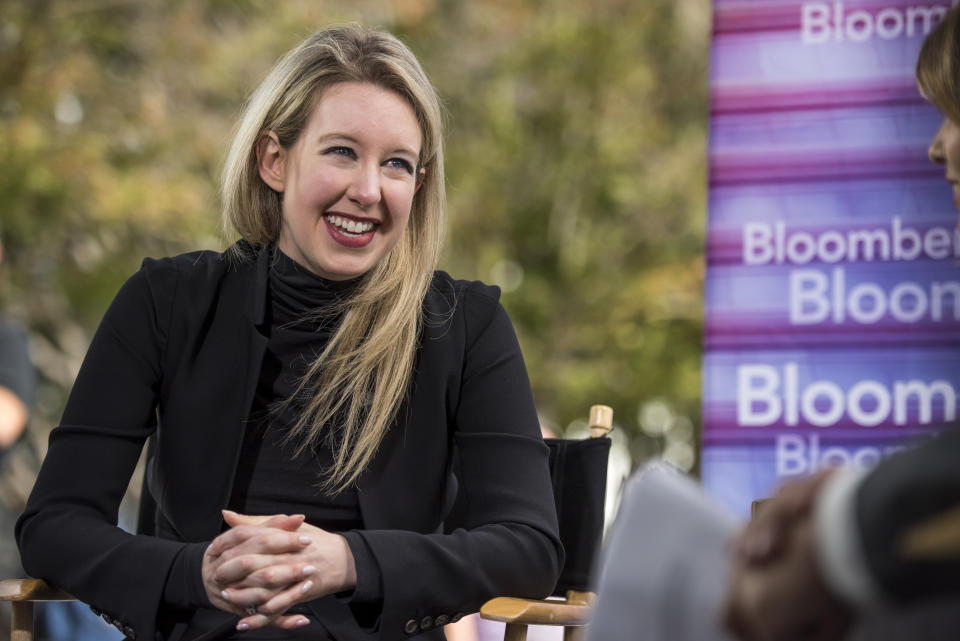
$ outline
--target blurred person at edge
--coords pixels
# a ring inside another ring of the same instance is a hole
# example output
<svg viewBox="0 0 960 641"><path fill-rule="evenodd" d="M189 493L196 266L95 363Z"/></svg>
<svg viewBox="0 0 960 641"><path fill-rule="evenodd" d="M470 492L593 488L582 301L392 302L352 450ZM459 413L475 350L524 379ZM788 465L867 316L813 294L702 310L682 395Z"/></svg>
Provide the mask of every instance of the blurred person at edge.
<svg viewBox="0 0 960 641"><path fill-rule="evenodd" d="M830 470L809 478L785 484L740 533L734 543L734 565L723 617L728 630L744 641L828 641L842 638L854 624L859 613L872 608L891 608L960 594L960 428L952 427L915 448L893 455L871 470ZM960 7L954 7L924 41L916 71L920 92L946 116L928 151L931 160L944 166L947 181L952 185L955 205L960 209ZM940 528L941 544L920 552L915 544L917 531Z"/></svg>
<svg viewBox="0 0 960 641"><path fill-rule="evenodd" d="M22 332L10 325L0 315L0 467L9 463L5 453L23 434L28 424L36 388L36 375L29 356L26 338ZM10 491L6 485L2 488L4 496L0 502L0 570L4 577L20 576L23 572L13 536L14 524L20 510L20 493ZM2 270L4 247L0 234L0 270ZM6 636L5 631L0 631L0 639ZM5 621L8 611L4 610L3 617Z"/></svg>
<svg viewBox="0 0 960 641"><path fill-rule="evenodd" d="M0 317L0 451L10 447L22 434L27 424L35 390L35 374L28 353L26 340L23 334L7 324ZM0 236L0 267L2 267L4 250L2 236Z"/></svg>
<svg viewBox="0 0 960 641"><path fill-rule="evenodd" d="M24 568L86 602L131 639L177 641L191 639L443 639L442 628L499 593L543 597L553 588L563 564L547 461L522 355L497 289L435 271L445 211L441 106L435 91L411 51L390 33L348 25L320 30L285 54L247 102L225 163L222 190L224 224L242 238L224 254L205 251L145 262L118 292L91 344L17 530ZM118 505L147 437L156 438L145 482L157 504L153 534L130 535L116 527ZM461 523L444 523L458 494L468 506Z"/></svg>

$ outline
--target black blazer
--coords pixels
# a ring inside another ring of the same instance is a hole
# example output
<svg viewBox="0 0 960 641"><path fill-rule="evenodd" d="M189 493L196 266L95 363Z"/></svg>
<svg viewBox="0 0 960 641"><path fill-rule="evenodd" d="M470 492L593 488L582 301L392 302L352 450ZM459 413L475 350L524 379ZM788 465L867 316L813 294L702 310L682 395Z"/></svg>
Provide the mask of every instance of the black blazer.
<svg viewBox="0 0 960 641"><path fill-rule="evenodd" d="M263 334L269 250L246 247L256 255L246 262L208 251L157 260L150 260L122 287L95 334L58 427L51 432L49 450L16 531L26 572L58 585L99 610L131 639L175 638L183 615L163 605L162 594L171 562L185 543L211 541L222 529L220 509L226 506L267 339ZM474 611L489 597L499 594L542 596L550 592L563 563L546 457L521 353L495 287L458 281L438 271L423 305L425 322L411 394L357 487L364 528L360 533L381 569L383 596L381 608L354 608L332 597L323 600L324 624L336 639L401 639L430 630L430 638L442 638L437 627L459 614ZM156 451L146 479L167 531L159 536L131 535L116 527L118 506L146 438L157 433ZM443 520L459 490L468 505L464 527L442 534Z"/></svg>

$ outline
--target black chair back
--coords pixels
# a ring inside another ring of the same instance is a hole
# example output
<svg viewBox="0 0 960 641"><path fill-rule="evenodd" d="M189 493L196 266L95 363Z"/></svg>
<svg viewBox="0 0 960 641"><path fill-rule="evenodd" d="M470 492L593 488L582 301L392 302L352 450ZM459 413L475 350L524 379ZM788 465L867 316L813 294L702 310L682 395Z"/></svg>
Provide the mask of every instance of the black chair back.
<svg viewBox="0 0 960 641"><path fill-rule="evenodd" d="M611 443L610 438L588 438L581 440L553 439L544 440L550 449L550 470L559 525L559 531L566 555L565 564L553 594L557 596L564 596L570 590L582 592L590 591L593 565L599 553L603 533L607 464Z"/></svg>

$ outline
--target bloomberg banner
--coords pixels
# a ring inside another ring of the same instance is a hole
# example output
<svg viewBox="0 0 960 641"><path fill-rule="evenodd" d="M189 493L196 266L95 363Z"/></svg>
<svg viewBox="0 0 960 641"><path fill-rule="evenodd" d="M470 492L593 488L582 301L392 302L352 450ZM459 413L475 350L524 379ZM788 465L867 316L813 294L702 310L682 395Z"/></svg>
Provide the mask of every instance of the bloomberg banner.
<svg viewBox="0 0 960 641"><path fill-rule="evenodd" d="M782 482L833 465L869 466L911 440L925 436L956 420L960 381L960 240L950 186L945 182L943 168L930 163L926 152L942 118L918 93L913 73L921 42L952 3L885 0L806 2L782 0L714 0L711 78L710 177L704 351L702 479L707 491L744 517L753 499L770 496Z"/></svg>

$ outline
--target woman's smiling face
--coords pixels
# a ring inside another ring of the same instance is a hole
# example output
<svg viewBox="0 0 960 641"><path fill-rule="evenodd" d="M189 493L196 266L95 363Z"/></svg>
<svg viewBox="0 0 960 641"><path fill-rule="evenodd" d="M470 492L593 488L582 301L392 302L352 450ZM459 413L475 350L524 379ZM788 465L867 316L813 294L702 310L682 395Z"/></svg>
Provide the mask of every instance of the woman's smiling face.
<svg viewBox="0 0 960 641"><path fill-rule="evenodd" d="M272 132L267 132L258 143L257 151L261 178L273 189L282 194L282 216L278 244L280 250L318 275L333 280L344 280L361 276L382 260L401 238L407 226L414 196L420 185L423 170L418 167L422 135L415 113L407 101L398 94L369 83L345 82L327 88L316 104L300 137L292 147L283 149Z"/></svg>

